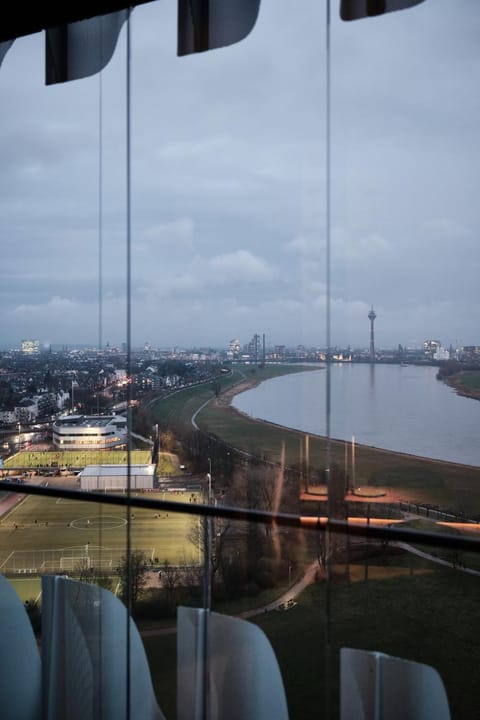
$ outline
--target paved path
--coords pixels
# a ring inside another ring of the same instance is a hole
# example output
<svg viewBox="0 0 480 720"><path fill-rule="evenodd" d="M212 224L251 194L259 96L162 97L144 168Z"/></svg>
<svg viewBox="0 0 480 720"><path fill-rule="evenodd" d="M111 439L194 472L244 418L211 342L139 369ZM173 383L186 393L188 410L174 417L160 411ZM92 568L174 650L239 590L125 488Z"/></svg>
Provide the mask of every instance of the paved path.
<svg viewBox="0 0 480 720"><path fill-rule="evenodd" d="M293 585L284 593L274 601L264 606L245 611L239 614L239 617L246 618L252 617L270 611L279 609L290 601L294 600L306 587L314 582L318 569L318 562L314 560L306 569L302 578Z"/></svg>
<svg viewBox="0 0 480 720"><path fill-rule="evenodd" d="M239 614L238 617L246 619L279 609L284 609L283 606L290 602L295 600L307 586L314 582L318 568L318 563L316 560L307 567L302 578L293 585L284 593L274 601L266 605L248 610ZM414 555L453 569L473 575L480 576L480 571L469 568L457 563L453 563L421 550L407 543L397 542L395 545ZM176 633L177 629L174 625L173 627L152 629L141 631L141 635L147 637Z"/></svg>
<svg viewBox="0 0 480 720"><path fill-rule="evenodd" d="M191 423L195 430L199 430L199 428L196 422L196 418L199 413L203 410L203 408L211 402L212 398L208 398L194 413L191 418Z"/></svg>
<svg viewBox="0 0 480 720"><path fill-rule="evenodd" d="M238 617L245 619L260 615L273 610L282 609L289 601L293 601L306 587L314 582L318 568L318 562L315 561L307 567L303 576L300 580L295 583L277 599L266 605L248 610L238 614ZM177 626L141 630L140 633L143 637L150 637L162 635L172 634L177 632Z"/></svg>
<svg viewBox="0 0 480 720"><path fill-rule="evenodd" d="M433 554L424 552L413 546L407 543L399 542L394 543L394 544L410 553L438 564L445 566L470 574L480 576L480 571L470 568L464 566L460 563L456 563L445 560Z"/></svg>

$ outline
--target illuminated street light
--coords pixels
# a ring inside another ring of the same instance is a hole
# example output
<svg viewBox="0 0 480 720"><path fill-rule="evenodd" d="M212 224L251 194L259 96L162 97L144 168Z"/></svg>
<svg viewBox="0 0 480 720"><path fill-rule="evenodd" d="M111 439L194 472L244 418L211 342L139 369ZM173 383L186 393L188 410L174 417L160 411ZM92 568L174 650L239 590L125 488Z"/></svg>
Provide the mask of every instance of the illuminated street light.
<svg viewBox="0 0 480 720"><path fill-rule="evenodd" d="M212 526L212 517L204 517L204 540L205 538L204 547L204 607L210 610L211 606L212 579L211 572L212 544L212 534L214 530ZM211 506L212 486L212 464L211 459L209 456L208 459L209 471L206 476L208 481L208 505Z"/></svg>
<svg viewBox="0 0 480 720"><path fill-rule="evenodd" d="M210 457L206 459L208 459L209 467L209 472L207 473L208 487L208 504L211 505L212 497L212 466L211 459Z"/></svg>

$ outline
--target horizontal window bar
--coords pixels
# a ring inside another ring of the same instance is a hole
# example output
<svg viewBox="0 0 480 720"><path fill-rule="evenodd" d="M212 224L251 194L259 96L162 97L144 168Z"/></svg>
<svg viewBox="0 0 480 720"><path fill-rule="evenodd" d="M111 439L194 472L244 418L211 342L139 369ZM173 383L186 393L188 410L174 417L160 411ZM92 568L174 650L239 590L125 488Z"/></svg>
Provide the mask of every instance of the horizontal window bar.
<svg viewBox="0 0 480 720"><path fill-rule="evenodd" d="M381 527L369 523L360 524L349 521L331 518L264 511L238 507L202 505L134 496L127 493L120 495L70 490L62 488L23 484L18 488L13 488L11 482L0 481L0 490L17 494L36 495L128 507L134 507L168 511L197 516L223 518L233 520L307 529L319 532L330 532L374 539L426 544L436 546L480 552L480 539L423 531L412 529L385 526Z"/></svg>

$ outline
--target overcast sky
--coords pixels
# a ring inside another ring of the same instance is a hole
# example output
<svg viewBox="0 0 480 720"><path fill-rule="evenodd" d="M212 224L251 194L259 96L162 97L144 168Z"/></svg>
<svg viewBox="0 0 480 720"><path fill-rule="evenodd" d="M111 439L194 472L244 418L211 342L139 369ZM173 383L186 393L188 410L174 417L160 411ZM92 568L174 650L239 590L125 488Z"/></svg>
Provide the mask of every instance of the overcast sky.
<svg viewBox="0 0 480 720"><path fill-rule="evenodd" d="M132 16L132 335L133 345L225 347L233 337L246 343L255 332L266 334L267 344L325 346L325 8L319 0L263 0L257 24L249 37L237 45L196 56L176 57L176 2L159 0L135 9ZM480 344L479 250L480 94L480 7L476 0L429 0L409 10L351 23L340 22L336 0L332 0L332 345L369 346L368 310L375 305L377 348L419 344L429 337L446 345ZM0 345L17 346L23 338L37 338L43 343L98 343L99 76L56 86L44 86L44 37L37 35L15 41L0 70L0 216L1 262ZM125 36L123 28L114 58L102 74L103 176L103 343L117 344L125 340Z"/></svg>

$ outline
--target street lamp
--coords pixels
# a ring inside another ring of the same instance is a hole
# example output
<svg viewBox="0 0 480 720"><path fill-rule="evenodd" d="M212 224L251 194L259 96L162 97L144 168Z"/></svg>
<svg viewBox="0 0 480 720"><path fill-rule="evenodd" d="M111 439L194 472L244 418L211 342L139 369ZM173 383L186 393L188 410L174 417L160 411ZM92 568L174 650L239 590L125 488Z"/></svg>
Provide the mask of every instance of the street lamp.
<svg viewBox="0 0 480 720"><path fill-rule="evenodd" d="M209 472L207 473L208 487L208 502L209 506L211 504L212 496L212 466L211 459L212 458L208 457L209 468Z"/></svg>
<svg viewBox="0 0 480 720"><path fill-rule="evenodd" d="M206 607L209 611L211 607L211 588L212 582L211 569L212 547L212 519L207 515L204 519L204 607ZM207 473L208 487L208 505L211 505L212 481L212 465L211 458L208 457L209 472Z"/></svg>
<svg viewBox="0 0 480 720"><path fill-rule="evenodd" d="M356 480L355 473L356 475L355 458L355 437L353 434L352 439L352 486L351 491L354 495L355 491Z"/></svg>

